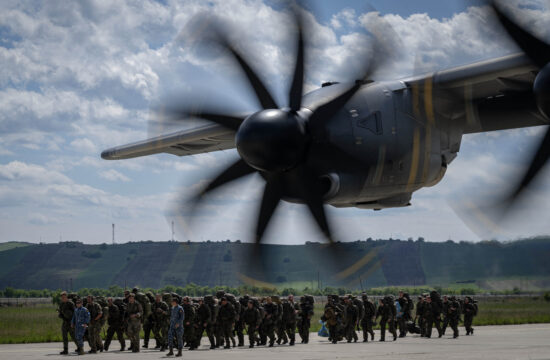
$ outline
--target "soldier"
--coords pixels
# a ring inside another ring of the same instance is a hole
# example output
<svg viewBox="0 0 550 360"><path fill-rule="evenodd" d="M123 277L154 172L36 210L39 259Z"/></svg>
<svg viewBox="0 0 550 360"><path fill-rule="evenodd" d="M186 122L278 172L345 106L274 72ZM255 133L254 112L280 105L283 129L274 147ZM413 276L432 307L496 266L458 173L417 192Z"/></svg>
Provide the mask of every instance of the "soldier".
<svg viewBox="0 0 550 360"><path fill-rule="evenodd" d="M216 302L217 300L212 296L208 296L204 298L205 304L209 307L211 316L206 328L206 332L210 343L211 344L210 349L214 349L217 347L216 340L216 332L215 325L217 318L218 310Z"/></svg>
<svg viewBox="0 0 550 360"><path fill-rule="evenodd" d="M130 348L132 352L139 352L140 350L139 344L140 340L141 323L141 319L143 315L143 308L140 303L135 300L135 294L131 293L128 298L128 303L127 310L128 318L127 333L129 338L131 342L131 346Z"/></svg>
<svg viewBox="0 0 550 360"><path fill-rule="evenodd" d="M152 310L147 314L144 314L145 318L143 323L144 339L143 348L148 348L149 341L151 332L152 332L154 325L154 320ZM153 292L147 291L149 292L145 293L149 303L151 304L155 302L155 298L152 293ZM156 348L160 347L159 339L157 337L156 340Z"/></svg>
<svg viewBox="0 0 550 360"><path fill-rule="evenodd" d="M76 342L74 332L71 327L71 321L73 317L75 307L74 303L70 300L68 298L67 292L64 291L60 294L61 298L61 302L58 309L58 317L62 320L62 324L61 328L63 343L63 351L59 353L62 355L68 355L68 341L69 333L71 338L75 343L78 346Z"/></svg>
<svg viewBox="0 0 550 360"><path fill-rule="evenodd" d="M130 291L126 290L124 290L124 297L123 301L126 305L127 304L129 303Z"/></svg>
<svg viewBox="0 0 550 360"><path fill-rule="evenodd" d="M314 310L313 303L309 301L307 296L303 296L300 298L299 313L298 311L299 318L299 322L298 326L299 330L299 334L301 338L301 343L307 344L309 341L309 334L311 318L312 318L314 314Z"/></svg>
<svg viewBox="0 0 550 360"><path fill-rule="evenodd" d="M418 319L418 325L420 329L420 333L421 337L424 337L425 332L424 319L424 304L425 306L424 297L419 295L418 300L416 307L415 323Z"/></svg>
<svg viewBox="0 0 550 360"><path fill-rule="evenodd" d="M357 335L355 332L355 328L357 323L358 315L358 311L357 307L353 304L351 294L345 297L344 303L345 301L344 318L344 330L346 339L349 344L352 340L357 343Z"/></svg>
<svg viewBox="0 0 550 360"><path fill-rule="evenodd" d="M90 314L91 319L88 328L88 338L90 349L89 353L97 353L97 350L103 352L103 346L102 341L100 335L102 324L101 319L103 315L102 309L99 304L94 302L94 297L91 295L87 295L87 303L86 307Z"/></svg>
<svg viewBox="0 0 550 360"><path fill-rule="evenodd" d="M218 320L218 324L221 328L225 344L224 349L231 349L230 340L233 336L232 333L235 321L236 313L233 305L229 302L225 296L221 298L221 305L219 311Z"/></svg>
<svg viewBox="0 0 550 360"><path fill-rule="evenodd" d="M275 340L275 336L274 332L275 328L275 324L278 314L278 308L276 304L274 304L271 297L266 297L266 303L264 307L264 311L265 313L264 318L262 322L262 326L264 330L265 335L269 338L269 347L273 347Z"/></svg>
<svg viewBox="0 0 550 360"><path fill-rule="evenodd" d="M169 351L166 356L170 356L174 355L173 351L174 335L177 339L178 353L176 354L177 358L182 356L183 342L184 327L185 313L183 307L178 304L177 298L172 298L172 306L170 314L170 325L168 333L168 341Z"/></svg>
<svg viewBox="0 0 550 360"><path fill-rule="evenodd" d="M294 304L294 297L292 294L288 296L287 301L283 303L282 326L288 337L290 341L288 345L293 346L295 343L296 321L296 316L298 312L299 308L298 304Z"/></svg>
<svg viewBox="0 0 550 360"><path fill-rule="evenodd" d="M450 298L450 301L448 307L448 313L447 318L449 321L449 325L453 331L453 338L457 338L459 335L458 325L460 316L460 305L454 296Z"/></svg>
<svg viewBox="0 0 550 360"><path fill-rule="evenodd" d="M334 301L333 297L329 295L327 304L325 307L323 316L321 320L325 321L328 327L330 337L329 338L333 344L336 344L338 340L337 328L338 322L338 314L339 310Z"/></svg>
<svg viewBox="0 0 550 360"><path fill-rule="evenodd" d="M84 335L90 321L90 314L88 310L82 306L82 300L77 298L76 303L76 308L73 314L71 321L71 327L75 332L75 337L77 344L77 351L78 355L84 355Z"/></svg>
<svg viewBox="0 0 550 360"><path fill-rule="evenodd" d="M249 295L242 296L244 297L239 298L240 309L240 313L238 314L238 318L235 325L235 331L237 335L238 341L238 346L240 347L244 346L244 335L243 330L244 332L245 323L244 325L243 315L248 305Z"/></svg>
<svg viewBox="0 0 550 360"><path fill-rule="evenodd" d="M386 324L388 324L390 333L393 334L393 341L396 341L397 335L395 328L395 318L396 314L395 307L392 300L388 297L379 300L379 304L376 315L376 318L381 317L380 324L381 333L381 337L378 341L385 341L385 336Z"/></svg>
<svg viewBox="0 0 550 360"><path fill-rule="evenodd" d="M196 330L195 343L194 347L197 348L200 346L201 339L204 332L208 327L211 320L211 311L209 306L204 303L204 299L200 297L199 301L199 305L196 314ZM211 341L211 349L213 344Z"/></svg>
<svg viewBox="0 0 550 360"><path fill-rule="evenodd" d="M247 330L249 341L249 348L253 348L255 340L255 334L259 327L261 321L260 312L254 305L254 300L250 299L245 310L243 314L243 321L247 326Z"/></svg>
<svg viewBox="0 0 550 360"><path fill-rule="evenodd" d="M368 334L372 335L371 336L371 340L374 340L373 321L374 316L375 318L376 312L376 308L374 304L368 298L368 294L362 293L362 299L364 307L364 316L362 320L361 325L363 332L363 342L368 342Z"/></svg>
<svg viewBox="0 0 550 360"><path fill-rule="evenodd" d="M156 294L155 299L152 305L152 313L153 333L157 342L157 347L160 347L160 351L165 351L167 344L167 334L169 326L169 314L170 310L168 304L162 300L162 294Z"/></svg>
<svg viewBox="0 0 550 360"><path fill-rule="evenodd" d="M277 307L277 314L275 322L275 332L277 336L277 344L280 345L281 343L286 344L288 343L288 339L283 325L283 318L282 320L283 312L283 306L279 296L272 296L271 298L276 305Z"/></svg>
<svg viewBox="0 0 550 360"><path fill-rule="evenodd" d="M464 300L464 310L463 308L464 316L464 324L466 332L466 335L473 335L474 331L472 327L473 317L477 314L477 310L475 305L470 297L466 297Z"/></svg>
<svg viewBox="0 0 550 360"><path fill-rule="evenodd" d="M112 297L108 297L108 302L109 313L108 322L108 326L107 333L105 341L104 346L105 351L108 351L111 342L114 334L116 333L119 342L121 346L120 352L125 350L125 343L123 335L123 323L124 313L119 308L113 301Z"/></svg>
<svg viewBox="0 0 550 360"><path fill-rule="evenodd" d="M442 312L443 318L441 330L442 330L442 334L445 335L446 329L449 323L449 316L448 318L449 313L449 309L450 303L448 298L447 295L443 295L442 308Z"/></svg>
<svg viewBox="0 0 550 360"><path fill-rule="evenodd" d="M185 320L183 330L185 346L189 346L189 350L196 350L195 343L194 332L195 310L192 305L189 297L185 296L183 299L183 304L182 306L184 310L185 316Z"/></svg>
<svg viewBox="0 0 550 360"><path fill-rule="evenodd" d="M424 309L423 313L424 317L425 337L430 338L432 333L432 329L434 324L438 332L439 337L442 337L442 332L439 321L440 317L440 308L438 302L432 300L431 296L428 296L424 305Z"/></svg>
<svg viewBox="0 0 550 360"><path fill-rule="evenodd" d="M408 307L408 302L404 295L404 291L400 291L399 296L397 301L399 305L400 309L399 313L397 315L397 320L399 331L399 337L401 338L406 336L407 330L406 323L407 319L407 315L405 314L409 313Z"/></svg>

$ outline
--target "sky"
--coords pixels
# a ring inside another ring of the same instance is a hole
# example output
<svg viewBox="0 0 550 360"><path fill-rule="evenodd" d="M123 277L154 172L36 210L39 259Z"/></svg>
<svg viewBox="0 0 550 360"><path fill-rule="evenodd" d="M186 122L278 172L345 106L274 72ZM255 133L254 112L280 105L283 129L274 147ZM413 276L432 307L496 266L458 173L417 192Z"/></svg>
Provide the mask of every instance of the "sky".
<svg viewBox="0 0 550 360"><path fill-rule="evenodd" d="M111 242L111 224L116 223L116 242L147 240L164 241L171 238L171 222L175 220L175 240L250 240L262 183L257 177L246 178L213 195L193 220L172 216L174 208L238 156L234 150L181 158L166 154L121 161L104 161L100 157L101 150L146 138L159 132L150 122L151 109L166 99L193 99L239 109L253 110L256 105L238 70L221 54L201 47L201 22L206 16L222 18L232 29L230 36L242 48L279 101L284 103L293 64L293 47L284 6L277 0L85 1L4 1L0 2L0 210L0 241L56 242L60 241ZM324 81L349 81L350 66L361 55L360 37L380 16L393 30L388 37L399 55L389 60L380 78L398 78L417 73L421 69L438 70L519 51L487 18L481 1L420 1L374 0L367 6L364 1L302 1L311 30L308 47L306 90L314 90ZM542 173L515 220L492 234L469 227L468 212L459 211L464 200L508 186L525 167L525 160L540 138L541 128L533 128L464 136L458 158L451 164L444 179L437 185L414 193L411 207L379 211L327 208L338 240L349 241L369 238L415 238L421 236L429 241L498 239L505 240L549 234L548 171ZM267 242L293 244L322 240L302 206L281 204L265 238ZM505 3L522 16L518 19L540 37L550 40L550 13L543 2L528 0L514 0Z"/></svg>

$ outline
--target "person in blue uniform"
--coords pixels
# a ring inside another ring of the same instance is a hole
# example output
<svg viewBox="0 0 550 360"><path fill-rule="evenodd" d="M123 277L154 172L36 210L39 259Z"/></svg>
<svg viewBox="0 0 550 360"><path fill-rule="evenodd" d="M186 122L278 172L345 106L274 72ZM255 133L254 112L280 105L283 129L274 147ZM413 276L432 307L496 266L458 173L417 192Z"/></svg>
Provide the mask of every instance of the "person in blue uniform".
<svg viewBox="0 0 550 360"><path fill-rule="evenodd" d="M76 308L73 315L71 322L71 326L75 332L75 336L78 347L77 351L79 355L84 355L84 335L90 321L90 313L86 308L82 306L82 300L77 298L76 303Z"/></svg>
<svg viewBox="0 0 550 360"><path fill-rule="evenodd" d="M183 336L184 330L183 325L185 317L184 311L183 307L179 305L177 299L173 298L171 303L172 307L170 313L170 325L168 333L168 341L169 351L166 356L170 356L174 355L173 351L174 335L177 339L178 353L176 354L177 358L182 356L183 340Z"/></svg>

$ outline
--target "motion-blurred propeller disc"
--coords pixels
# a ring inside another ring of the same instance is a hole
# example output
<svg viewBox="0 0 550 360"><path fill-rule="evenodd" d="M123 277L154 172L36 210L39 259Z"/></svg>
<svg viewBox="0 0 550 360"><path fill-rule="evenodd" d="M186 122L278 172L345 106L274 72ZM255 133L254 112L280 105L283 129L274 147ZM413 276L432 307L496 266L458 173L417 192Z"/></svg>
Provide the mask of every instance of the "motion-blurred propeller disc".
<svg viewBox="0 0 550 360"><path fill-rule="evenodd" d="M492 6L500 22L503 26L510 36L540 70L546 71L542 81L538 76L534 88L534 96L538 98L539 108L543 109L548 106L549 97L547 93L541 93L550 87L550 69L548 65L550 62L550 45L537 38L522 28L503 12L498 2L493 1ZM507 208L513 206L517 199L528 187L549 159L550 155L550 128L548 128L545 135L536 152L530 164L528 169L515 188L503 202Z"/></svg>
<svg viewBox="0 0 550 360"><path fill-rule="evenodd" d="M291 13L296 25L296 59L288 96L288 108L280 108L260 78L249 64L246 58L229 39L226 31L219 23L212 26L213 42L227 51L235 60L253 90L261 109L255 113L244 116L227 115L216 111L189 111L175 106L169 110L175 118L184 119L190 117L200 118L218 124L234 131L236 147L241 158L218 175L196 198L197 202L206 194L227 183L257 171L266 182L258 215L255 236L259 245L280 200L289 200L305 204L324 235L332 244L332 236L324 208L324 199L327 189L321 179L325 175L311 165L311 159L323 155L320 149L342 157L342 162L349 163L355 161L353 156L325 141L320 135L324 134L327 123L357 92L379 64L384 62L363 61L358 81L352 84L339 95L312 111L302 108L302 98L304 86L307 30L300 9L291 6ZM372 49L373 43L365 44ZM371 56L377 52L369 51Z"/></svg>

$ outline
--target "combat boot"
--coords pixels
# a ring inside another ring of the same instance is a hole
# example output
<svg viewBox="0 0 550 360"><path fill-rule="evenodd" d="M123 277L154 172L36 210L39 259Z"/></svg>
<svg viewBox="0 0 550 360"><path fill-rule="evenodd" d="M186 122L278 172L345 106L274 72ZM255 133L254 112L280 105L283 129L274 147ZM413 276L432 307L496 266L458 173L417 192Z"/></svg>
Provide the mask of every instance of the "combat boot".
<svg viewBox="0 0 550 360"><path fill-rule="evenodd" d="M85 354L83 348L79 348L77 349L78 355L83 355Z"/></svg>
<svg viewBox="0 0 550 360"><path fill-rule="evenodd" d="M183 350L179 349L177 354L174 356L179 357L183 356L182 355L182 351Z"/></svg>
<svg viewBox="0 0 550 360"><path fill-rule="evenodd" d="M174 355L173 350L174 349L170 348L168 354L167 352L166 356L173 356Z"/></svg>
<svg viewBox="0 0 550 360"><path fill-rule="evenodd" d="M60 351L60 355L68 355L68 349L64 349L61 353Z"/></svg>

